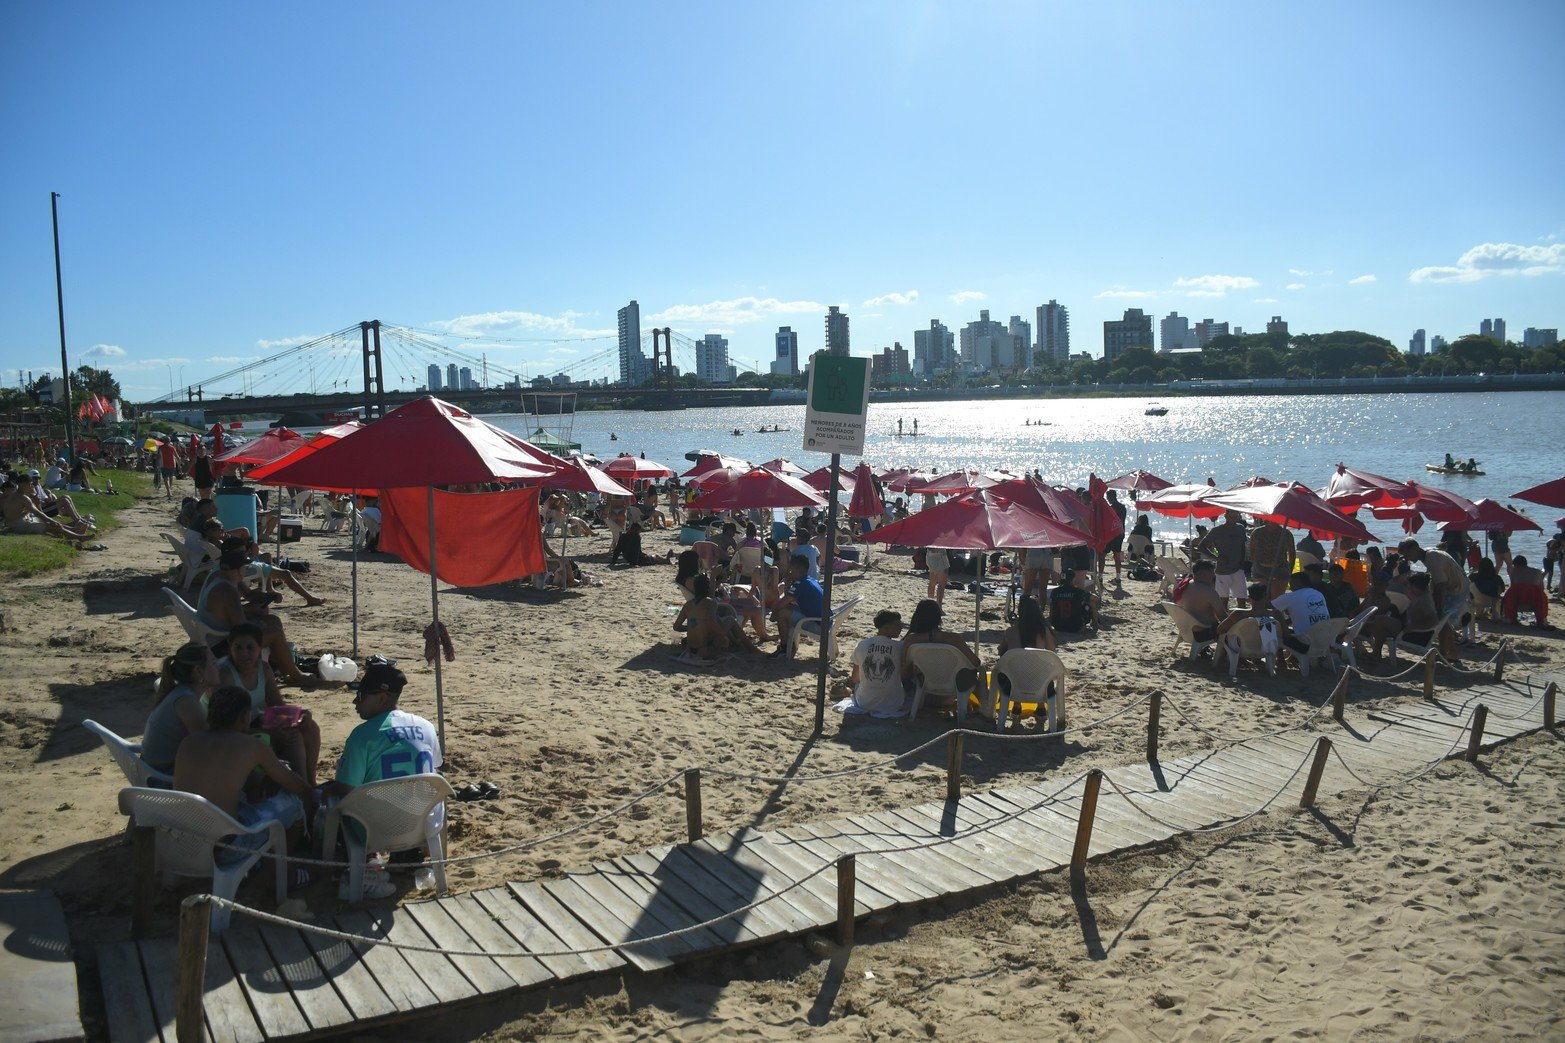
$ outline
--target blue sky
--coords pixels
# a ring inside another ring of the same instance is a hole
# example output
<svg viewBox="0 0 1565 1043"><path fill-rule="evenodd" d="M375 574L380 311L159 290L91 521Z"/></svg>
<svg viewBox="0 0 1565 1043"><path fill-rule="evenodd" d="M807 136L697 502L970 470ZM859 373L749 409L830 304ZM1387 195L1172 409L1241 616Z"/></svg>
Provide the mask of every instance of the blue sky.
<svg viewBox="0 0 1565 1043"><path fill-rule="evenodd" d="M190 383L288 343L373 319L466 334L466 349L526 373L551 372L611 347L616 308L636 297L648 319L691 336L724 331L738 359L765 359L778 324L800 329L802 351L821 346L825 305L849 311L855 353L869 353L939 318L955 330L986 307L1001 320L1055 298L1071 309L1073 349L1101 353L1101 323L1130 305L1259 328L1275 313L1303 332L1358 327L1404 343L1417 326L1453 339L1500 315L1518 341L1525 326L1565 326L1565 122L1557 82L1565 5L1550 3L626 3L64 4L14 1L0 7L0 377L59 368L48 192L59 191L71 357L114 369L132 398L166 392L171 375Z"/></svg>

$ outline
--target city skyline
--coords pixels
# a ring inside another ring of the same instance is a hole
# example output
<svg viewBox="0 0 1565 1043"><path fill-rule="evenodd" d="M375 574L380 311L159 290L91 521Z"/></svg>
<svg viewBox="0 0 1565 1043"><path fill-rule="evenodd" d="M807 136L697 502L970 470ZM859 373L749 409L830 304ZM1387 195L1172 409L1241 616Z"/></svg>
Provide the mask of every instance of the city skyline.
<svg viewBox="0 0 1565 1043"><path fill-rule="evenodd" d="M1389 54L1460 55L1474 38L1519 62L1565 30L1565 11L1543 4L1478 10L1455 2L1277 9L1219 2L1188 11L1148 2L1067 5L801 4L782 12L703 5L693 10L528 8L478 2L455 17L419 8L214 8L193 19L174 8L65 7L24 1L0 8L0 120L10 144L0 190L0 379L59 370L48 193L58 190L70 361L112 369L133 399L167 391L166 367L193 381L371 317L436 332L509 368L547 376L614 349L619 307L642 300L638 326L727 339L731 360L769 370L780 325L798 332L801 357L824 347L824 316L834 304L851 319L851 353L870 357L938 322L955 333L988 309L996 322L1043 324L1036 311L1052 299L1069 310L1072 354L1102 355L1102 325L1137 307L1156 321L1171 311L1257 331L1280 313L1297 333L1359 328L1404 347L1416 328L1451 342L1500 315L1515 334L1564 324L1565 206L1553 175L1565 150L1561 104L1553 93L1478 77L1458 91L1415 90ZM926 76L923 69L1001 38L1051 52L1047 66L995 62L960 78ZM404 63L395 77L363 77L342 53L462 53L461 63ZM702 86L648 74L635 58L652 48L703 54ZM962 156L1010 140L1010 170L970 175ZM1475 137L1526 144L1516 159L1473 160L1463 143ZM1240 88L1230 65L1191 54L1265 58L1266 74ZM1104 160L1128 146L1161 157L1156 170ZM630 178L611 159L626 136L638 142ZM578 76L587 39L599 71L586 83ZM1125 59L1109 77L1098 66L1106 52ZM801 65L829 67L831 76L800 79Z"/></svg>

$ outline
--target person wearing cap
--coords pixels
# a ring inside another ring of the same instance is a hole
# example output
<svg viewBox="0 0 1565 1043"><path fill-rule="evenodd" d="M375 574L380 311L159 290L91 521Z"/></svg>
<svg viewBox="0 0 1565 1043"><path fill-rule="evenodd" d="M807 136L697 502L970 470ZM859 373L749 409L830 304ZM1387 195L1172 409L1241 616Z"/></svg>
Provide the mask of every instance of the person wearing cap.
<svg viewBox="0 0 1565 1043"><path fill-rule="evenodd" d="M67 483L68 473L67 462L63 456L53 462L45 473L43 484L47 489L63 489ZM28 473L37 478L39 472L35 470Z"/></svg>
<svg viewBox="0 0 1565 1043"><path fill-rule="evenodd" d="M246 604L243 598L248 591L243 576L244 568L252 559L244 547L233 547L222 552L216 569L203 586L195 607L203 623L224 636L217 644L218 654L227 654L227 633L239 623L251 622L262 629L262 647L270 652L270 665L286 682L302 686L324 683L319 676L301 671L295 662L280 619L265 610L265 604ZM266 595L268 601L277 595Z"/></svg>
<svg viewBox="0 0 1565 1043"><path fill-rule="evenodd" d="M47 517L59 520L62 513L74 524L95 528L95 519L91 515L85 516L80 515L73 500L69 496L56 494L47 488L40 482L39 473L36 469L31 469L22 476L21 490L32 496L39 507L41 513Z"/></svg>

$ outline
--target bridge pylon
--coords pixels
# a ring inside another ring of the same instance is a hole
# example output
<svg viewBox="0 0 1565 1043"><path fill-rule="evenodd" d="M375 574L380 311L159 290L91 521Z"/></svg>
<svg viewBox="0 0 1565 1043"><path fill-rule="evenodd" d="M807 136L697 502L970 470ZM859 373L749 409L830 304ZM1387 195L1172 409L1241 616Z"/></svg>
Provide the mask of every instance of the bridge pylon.
<svg viewBox="0 0 1565 1043"><path fill-rule="evenodd" d="M360 323L362 341L364 384L364 421L368 422L381 418L386 413L380 331L381 327L380 319Z"/></svg>

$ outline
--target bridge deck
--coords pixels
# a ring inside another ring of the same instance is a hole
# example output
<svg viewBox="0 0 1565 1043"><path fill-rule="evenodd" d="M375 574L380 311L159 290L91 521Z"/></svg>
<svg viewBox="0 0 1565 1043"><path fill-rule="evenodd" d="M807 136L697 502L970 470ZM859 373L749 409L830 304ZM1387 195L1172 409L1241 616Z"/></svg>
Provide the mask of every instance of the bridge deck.
<svg viewBox="0 0 1565 1043"><path fill-rule="evenodd" d="M554 877L383 909L345 910L322 921L327 926L396 942L493 953L485 956L434 954L331 940L301 930L249 923L242 917L209 947L204 1017L210 1038L241 1041L304 1038L364 1030L391 1020L594 975L656 969L830 927L837 921L835 878L832 870L804 879L843 853L858 853L855 911L860 916L1002 884L1069 865L1082 791L1062 778L965 794L962 799L870 813L774 831L739 830L604 861ZM1251 740L1160 763L1126 765L1108 770L1097 806L1091 856L1140 847L1251 812L1287 785L1275 808L1295 807L1306 775L1293 772L1321 733L1329 737L1356 772L1374 780L1395 780L1447 753L1461 755L1470 712L1481 702L1490 708L1485 745L1506 741L1542 727L1542 685L1535 679L1474 686L1431 702L1401 699L1352 709L1341 727L1324 718L1316 729ZM114 1041L174 1041L174 940L158 939L99 947L100 977ZM648 941L653 936L702 923L803 880L802 884L723 922L671 939ZM1363 787L1333 761L1321 780L1322 795ZM618 950L578 955L533 955L614 944Z"/></svg>

